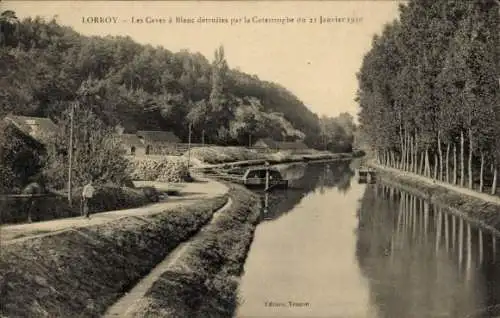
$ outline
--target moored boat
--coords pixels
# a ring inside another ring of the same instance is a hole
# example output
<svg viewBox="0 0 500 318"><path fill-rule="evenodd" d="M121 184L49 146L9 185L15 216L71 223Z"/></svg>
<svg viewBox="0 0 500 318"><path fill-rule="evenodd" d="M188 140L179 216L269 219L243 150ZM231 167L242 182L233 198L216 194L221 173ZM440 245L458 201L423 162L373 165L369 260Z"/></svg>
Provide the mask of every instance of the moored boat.
<svg viewBox="0 0 500 318"><path fill-rule="evenodd" d="M246 187L251 188L265 189L278 188L288 188L288 180L283 179L282 175L277 169L269 167L254 167L252 168L248 168L242 178L243 183Z"/></svg>

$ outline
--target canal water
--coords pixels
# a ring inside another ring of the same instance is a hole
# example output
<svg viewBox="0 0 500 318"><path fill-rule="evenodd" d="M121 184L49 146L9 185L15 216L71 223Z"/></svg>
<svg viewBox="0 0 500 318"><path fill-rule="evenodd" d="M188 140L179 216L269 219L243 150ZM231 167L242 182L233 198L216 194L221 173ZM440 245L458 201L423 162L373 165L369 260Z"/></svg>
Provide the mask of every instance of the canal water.
<svg viewBox="0 0 500 318"><path fill-rule="evenodd" d="M283 172L289 178L298 177L293 181L289 190L261 196L267 208L262 211L262 221L257 228L245 266L239 290L240 303L236 317L375 317L379 318L472 317L496 317L500 315L500 257L497 253L499 242L491 233L480 229L449 212L445 207L436 206L396 188L389 187L379 182L375 184L360 184L355 177L352 163L343 161L329 164L294 166Z"/></svg>

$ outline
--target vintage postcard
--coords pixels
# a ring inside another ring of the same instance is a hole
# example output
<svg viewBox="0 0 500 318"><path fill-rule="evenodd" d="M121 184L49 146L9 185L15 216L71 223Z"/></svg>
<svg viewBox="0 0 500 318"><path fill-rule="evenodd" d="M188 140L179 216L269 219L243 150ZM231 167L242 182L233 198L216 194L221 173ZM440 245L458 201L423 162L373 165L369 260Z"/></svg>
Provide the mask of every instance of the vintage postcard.
<svg viewBox="0 0 500 318"><path fill-rule="evenodd" d="M496 241L500 233L500 200L496 178L500 163L500 9L498 0L166 1L0 1L0 285L0 317L302 317L361 318L500 317L500 271Z"/></svg>

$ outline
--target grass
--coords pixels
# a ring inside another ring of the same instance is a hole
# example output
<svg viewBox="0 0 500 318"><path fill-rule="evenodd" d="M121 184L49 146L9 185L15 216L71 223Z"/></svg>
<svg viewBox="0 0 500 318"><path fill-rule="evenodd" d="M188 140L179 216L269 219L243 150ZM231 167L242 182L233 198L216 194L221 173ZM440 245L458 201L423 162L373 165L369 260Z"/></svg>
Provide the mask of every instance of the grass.
<svg viewBox="0 0 500 318"><path fill-rule="evenodd" d="M253 238L254 231L260 217L260 202L254 194L238 186L233 186L229 193L233 201L231 207L206 227L204 231L190 241L190 245L186 253L180 257L177 263L183 266L174 266L162 274L161 278L155 282L135 309L133 314L137 317L161 317L165 316L180 317L232 317L238 303L237 295L238 279L242 272L247 253Z"/></svg>
<svg viewBox="0 0 500 318"><path fill-rule="evenodd" d="M96 317L100 315L134 285L179 244L190 237L209 221L214 211L223 206L228 199L225 195L198 204L140 218L128 217L112 222L35 238L3 246L0 255L0 289L2 305L0 309L0 316L19 317L70 317L76 314L80 317Z"/></svg>
<svg viewBox="0 0 500 318"><path fill-rule="evenodd" d="M340 159L351 157L351 154L336 154L325 151L319 151L312 149L304 149L293 151L287 150L283 150L276 152L263 152L253 149L249 149L242 147L206 147L202 148L192 148L190 155L197 162L208 164L218 164L231 163L241 161L255 161L260 164L268 160L271 164L313 160Z"/></svg>

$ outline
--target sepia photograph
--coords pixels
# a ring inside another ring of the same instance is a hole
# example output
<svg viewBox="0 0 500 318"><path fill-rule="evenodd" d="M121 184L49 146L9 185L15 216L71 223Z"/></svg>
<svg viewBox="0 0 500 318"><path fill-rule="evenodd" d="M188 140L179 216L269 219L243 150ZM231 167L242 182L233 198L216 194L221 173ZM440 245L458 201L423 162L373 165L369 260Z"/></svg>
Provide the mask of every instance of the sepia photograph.
<svg viewBox="0 0 500 318"><path fill-rule="evenodd" d="M134 1L0 0L0 317L80 317L267 318L271 317L374 318L500 318L500 99L500 0L268 0Z"/></svg>

